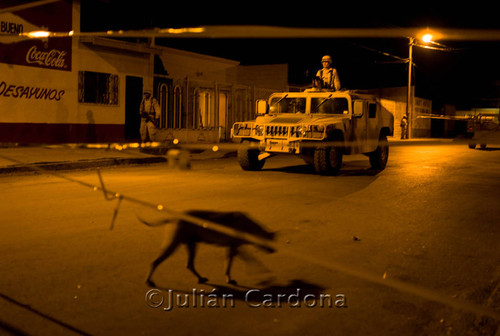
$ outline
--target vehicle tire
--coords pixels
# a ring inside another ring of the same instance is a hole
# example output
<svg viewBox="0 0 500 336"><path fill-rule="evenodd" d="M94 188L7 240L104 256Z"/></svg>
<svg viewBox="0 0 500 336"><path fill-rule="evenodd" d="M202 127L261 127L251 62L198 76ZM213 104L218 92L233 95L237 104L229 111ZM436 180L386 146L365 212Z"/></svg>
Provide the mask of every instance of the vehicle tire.
<svg viewBox="0 0 500 336"><path fill-rule="evenodd" d="M322 175L337 175L340 170L342 163L342 153L341 148L337 147L325 147L317 147L314 152L314 165L316 172Z"/></svg>
<svg viewBox="0 0 500 336"><path fill-rule="evenodd" d="M256 171L261 170L264 165L265 160L259 160L258 157L261 152L257 149L249 149L248 143L244 143L238 148L237 155L238 161L242 169L248 171Z"/></svg>
<svg viewBox="0 0 500 336"><path fill-rule="evenodd" d="M381 170L385 169L388 160L389 152L389 148L387 138L385 135L381 135L379 139L378 145L376 150L373 152L369 153L369 160L371 165L373 169Z"/></svg>
<svg viewBox="0 0 500 336"><path fill-rule="evenodd" d="M486 149L487 145L488 144L480 144L480 148L482 149Z"/></svg>
<svg viewBox="0 0 500 336"><path fill-rule="evenodd" d="M475 149L476 148L476 144L475 143L471 143L467 146L471 149Z"/></svg>

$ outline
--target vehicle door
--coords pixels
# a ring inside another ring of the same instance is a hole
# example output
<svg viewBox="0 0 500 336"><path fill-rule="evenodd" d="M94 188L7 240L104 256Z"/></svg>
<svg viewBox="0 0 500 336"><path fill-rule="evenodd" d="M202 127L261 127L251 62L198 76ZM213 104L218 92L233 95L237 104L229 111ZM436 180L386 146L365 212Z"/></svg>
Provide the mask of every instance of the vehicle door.
<svg viewBox="0 0 500 336"><path fill-rule="evenodd" d="M366 148L367 138L367 133L368 105L367 101L361 100L354 100L354 109L352 119L352 135L351 140L352 144L351 146L352 150L352 154L365 152L364 149Z"/></svg>
<svg viewBox="0 0 500 336"><path fill-rule="evenodd" d="M381 116L377 115L380 113L380 107L375 100L366 102L368 106L367 109L367 139L366 144L363 149L363 152L371 152L375 150L378 145L379 133L380 126L379 121Z"/></svg>

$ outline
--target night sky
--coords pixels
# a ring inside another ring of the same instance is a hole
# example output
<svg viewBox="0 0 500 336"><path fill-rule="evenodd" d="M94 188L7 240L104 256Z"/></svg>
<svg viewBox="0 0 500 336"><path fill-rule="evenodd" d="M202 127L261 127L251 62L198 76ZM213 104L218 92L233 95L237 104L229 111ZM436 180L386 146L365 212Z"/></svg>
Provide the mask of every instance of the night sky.
<svg viewBox="0 0 500 336"><path fill-rule="evenodd" d="M213 25L268 25L298 27L369 27L389 28L393 27L470 28L500 29L500 15L492 2L483 5L479 2L463 5L456 4L451 8L444 5L420 3L412 8L402 2L364 5L360 3L337 5L333 2L300 2L295 4L280 2L244 2L195 4L191 2L177 3L175 8L171 1L141 1L140 5L116 0L84 0L82 4L82 31L179 27ZM396 39L164 39L157 39L157 44L237 60L243 65L285 63L289 64L289 83L298 85L310 83L311 77L321 66L320 61L323 54L331 54L339 74L343 88L351 89L374 88L392 86L407 86L407 64L394 62L395 58L382 55L379 51L404 58L408 57L408 38ZM500 98L500 42L468 41L438 41L453 50L443 51L414 48L416 94L420 97L432 99L434 108L438 108L443 104L454 104L461 108L496 106L490 98Z"/></svg>

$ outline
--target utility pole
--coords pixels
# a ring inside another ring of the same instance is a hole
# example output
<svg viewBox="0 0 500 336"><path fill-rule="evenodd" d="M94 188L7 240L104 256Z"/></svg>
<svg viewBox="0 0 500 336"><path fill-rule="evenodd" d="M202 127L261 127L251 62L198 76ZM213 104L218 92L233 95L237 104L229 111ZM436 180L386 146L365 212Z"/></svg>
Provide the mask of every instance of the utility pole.
<svg viewBox="0 0 500 336"><path fill-rule="evenodd" d="M406 137L407 139L411 137L412 118L411 120L411 118L413 114L413 109L411 89L412 69L413 64L412 55L413 46L415 42L415 40L413 37L409 37L409 57L408 76L407 99L407 103L406 112L407 122Z"/></svg>

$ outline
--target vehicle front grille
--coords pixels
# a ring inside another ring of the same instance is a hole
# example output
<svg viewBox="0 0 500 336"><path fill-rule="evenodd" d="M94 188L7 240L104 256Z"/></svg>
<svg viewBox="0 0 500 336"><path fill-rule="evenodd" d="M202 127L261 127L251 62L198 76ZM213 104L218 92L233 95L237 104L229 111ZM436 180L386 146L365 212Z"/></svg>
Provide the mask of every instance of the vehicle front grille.
<svg viewBox="0 0 500 336"><path fill-rule="evenodd" d="M280 126L276 125L274 126L266 126L266 130L265 134L268 136L287 137L289 136L289 131L290 127L288 126Z"/></svg>

